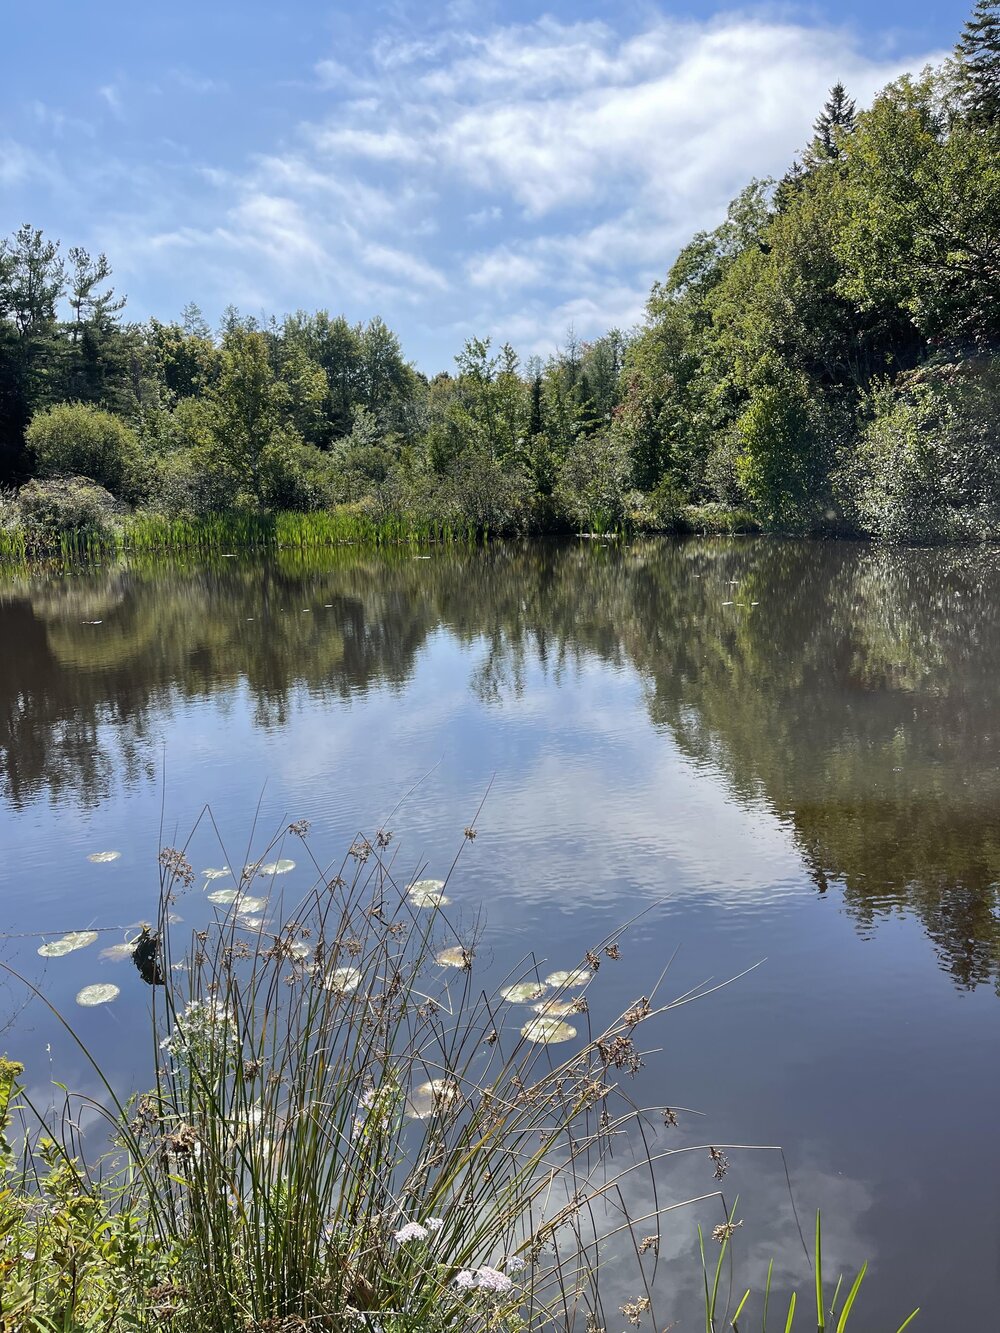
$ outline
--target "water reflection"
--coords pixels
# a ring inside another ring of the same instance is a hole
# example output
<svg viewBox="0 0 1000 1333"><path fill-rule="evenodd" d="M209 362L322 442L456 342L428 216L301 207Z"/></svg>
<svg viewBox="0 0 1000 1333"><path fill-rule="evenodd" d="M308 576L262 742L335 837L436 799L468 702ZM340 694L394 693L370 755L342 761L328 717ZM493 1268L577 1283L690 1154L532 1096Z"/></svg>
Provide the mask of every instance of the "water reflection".
<svg viewBox="0 0 1000 1333"><path fill-rule="evenodd" d="M227 560L199 566L112 567L61 577L7 576L0 585L0 797L18 809L47 794L54 804L98 805L116 782L148 781L165 721L180 702L246 693L257 727L283 727L297 694L347 699L379 687L400 691L413 676L419 652L441 631L476 650L469 686L482 702L503 704L521 696L530 664L555 683L590 660L640 673L650 716L692 762L722 774L735 801L764 802L790 827L820 894L836 882L861 930L904 908L918 914L945 968L961 988L1000 983L1000 833L998 829L1000 702L1000 556L992 550L883 552L844 544L690 540L640 543L623 550L594 543L436 552L430 560L395 555L281 552L273 561Z"/></svg>

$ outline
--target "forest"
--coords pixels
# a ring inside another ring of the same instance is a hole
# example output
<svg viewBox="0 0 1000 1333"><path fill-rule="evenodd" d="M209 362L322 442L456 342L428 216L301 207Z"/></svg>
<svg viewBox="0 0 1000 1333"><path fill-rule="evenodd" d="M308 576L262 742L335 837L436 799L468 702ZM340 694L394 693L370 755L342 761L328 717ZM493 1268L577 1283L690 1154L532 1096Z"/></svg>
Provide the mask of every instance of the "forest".
<svg viewBox="0 0 1000 1333"><path fill-rule="evenodd" d="M323 310L264 320L229 309L215 331L192 303L177 322L129 322L106 256L62 246L28 224L0 243L0 530L41 548L62 532L101 531L133 512L197 521L222 513L351 510L377 523L454 525L481 533L751 528L917 542L994 538L1000 534L1000 451L995 447L1000 375L1000 0L980 0L947 61L889 84L861 111L839 83L815 120L813 137L781 178L750 181L715 230L696 234L650 293L642 326L584 342L569 334L557 354L522 361L510 345L472 337L449 369L428 378L407 360L398 338L379 316L358 324Z"/></svg>

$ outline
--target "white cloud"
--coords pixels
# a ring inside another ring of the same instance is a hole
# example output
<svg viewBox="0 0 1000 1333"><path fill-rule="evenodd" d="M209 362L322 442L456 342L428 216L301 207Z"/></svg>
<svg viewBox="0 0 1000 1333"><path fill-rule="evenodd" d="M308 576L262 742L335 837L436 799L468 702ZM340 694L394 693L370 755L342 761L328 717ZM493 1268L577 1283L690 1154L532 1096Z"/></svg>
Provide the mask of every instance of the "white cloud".
<svg viewBox="0 0 1000 1333"><path fill-rule="evenodd" d="M651 282L666 271L678 247L698 228L716 224L730 198L752 177L781 173L804 142L830 85L841 78L861 104L903 68L917 68L933 56L921 51L908 60L873 59L849 30L734 13L706 21L674 21L655 14L638 29L628 21L491 23L487 6L455 1L445 25L440 8L410 34L401 22L365 45L352 40L350 65L339 51L314 60L303 95L304 118L296 129L239 157L201 144L189 155L183 178L171 168L171 190L121 187L121 201L100 224L108 245L116 237L131 250L113 257L124 270L144 277L140 257L183 255L188 292L216 291L224 281L275 309L315 304L347 307L355 318L379 312L399 329L406 347L421 335L420 361L431 371L448 362L458 330L488 332L520 341L523 353L552 349L570 322L583 338L638 320ZM0 151L0 178L21 182L38 169L37 158L9 145ZM198 92L215 90L211 78L174 68L168 76ZM124 113L120 82L103 85L98 94L116 115ZM156 163L138 165L156 179Z"/></svg>
<svg viewBox="0 0 1000 1333"><path fill-rule="evenodd" d="M107 84L99 87L97 91L99 96L116 116L120 118L123 114L123 106L121 96L119 91L113 84Z"/></svg>

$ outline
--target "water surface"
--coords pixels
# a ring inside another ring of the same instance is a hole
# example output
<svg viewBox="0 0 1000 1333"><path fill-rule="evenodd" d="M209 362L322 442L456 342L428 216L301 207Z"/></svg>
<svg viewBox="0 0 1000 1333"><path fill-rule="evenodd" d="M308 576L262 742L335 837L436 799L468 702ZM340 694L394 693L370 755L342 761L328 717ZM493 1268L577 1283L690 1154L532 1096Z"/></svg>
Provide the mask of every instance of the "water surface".
<svg viewBox="0 0 1000 1333"><path fill-rule="evenodd" d="M147 996L137 975L87 949L44 962L37 944L67 930L124 928L155 913L158 846L182 841L208 802L235 867L292 818L312 821L312 842L334 859L358 832L391 827L401 873L444 875L488 786L488 798L449 892L461 921L484 913L483 984L527 953L566 968L620 922L640 914L591 994L597 1015L633 1001L672 957L668 992L762 965L727 989L668 1017L637 1085L644 1099L689 1108L661 1142L783 1144L801 1219L821 1206L832 1266L872 1261L858 1333L882 1328L920 1302L923 1329L991 1327L1000 1295L997 1106L1000 1102L1000 553L990 550L880 552L863 545L743 540L560 544L381 556L344 552L0 577L0 956L38 981L123 1084L148 1076ZM730 1151L726 1191L741 1196L737 1254L750 1281L773 1250L786 1278L806 1272L785 1174L775 1154ZM43 1102L51 1078L86 1086L90 1076L48 1012L7 982L0 995L11 1022L0 1043L24 1061ZM719 1221L712 1208L673 1214L665 1231L662 1316L696 1328L692 1239L696 1220ZM713 1163L700 1153L665 1174L675 1198L714 1189ZM123 988L118 1002L90 1012L73 1006L81 985L111 980ZM204 825L191 846L196 868L220 864L219 845ZM113 863L87 860L104 849L122 852Z"/></svg>

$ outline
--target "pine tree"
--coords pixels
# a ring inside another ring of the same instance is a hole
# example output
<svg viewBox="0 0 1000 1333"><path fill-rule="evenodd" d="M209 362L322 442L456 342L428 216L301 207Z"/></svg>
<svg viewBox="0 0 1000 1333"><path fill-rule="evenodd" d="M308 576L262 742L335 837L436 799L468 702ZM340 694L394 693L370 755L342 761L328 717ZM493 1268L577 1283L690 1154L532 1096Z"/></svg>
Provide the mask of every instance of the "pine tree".
<svg viewBox="0 0 1000 1333"><path fill-rule="evenodd" d="M966 114L971 123L984 129L1000 125L1000 0L979 0L972 15L965 25L962 36L957 46L957 53L966 77Z"/></svg>
<svg viewBox="0 0 1000 1333"><path fill-rule="evenodd" d="M838 160L842 154L841 139L854 130L856 117L856 102L848 97L846 87L839 81L832 89L821 113L814 124L814 138L805 155L808 167Z"/></svg>

